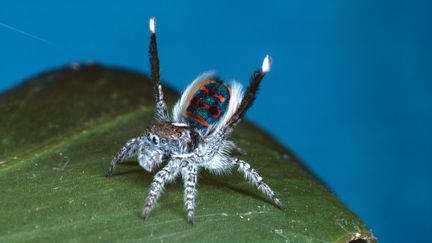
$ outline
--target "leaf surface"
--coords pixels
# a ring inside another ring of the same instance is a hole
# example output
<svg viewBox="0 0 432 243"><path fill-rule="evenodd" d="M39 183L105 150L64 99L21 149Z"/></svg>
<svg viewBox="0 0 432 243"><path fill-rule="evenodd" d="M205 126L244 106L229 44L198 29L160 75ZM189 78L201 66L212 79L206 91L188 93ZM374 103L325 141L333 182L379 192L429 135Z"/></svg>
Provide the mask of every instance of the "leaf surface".
<svg viewBox="0 0 432 243"><path fill-rule="evenodd" d="M58 241L159 241L216 242L347 242L354 240L375 241L374 237L362 221L355 215L303 166L295 156L271 137L249 122L243 122L233 134L233 139L247 154L239 156L254 166L289 208L284 212L277 208L250 184L234 169L229 173L217 176L201 171L199 178L195 225L187 224L183 204L183 186L179 179L167 186L148 220L144 221L139 217L154 173L146 173L133 159L116 167L113 178L103 176L112 157L128 138L139 136L153 120L154 108L151 83L144 75L124 70L91 65L68 67L44 73L27 81L13 89L0 95L0 242L35 241L41 242ZM171 89L164 87L168 103L172 106L179 95Z"/></svg>

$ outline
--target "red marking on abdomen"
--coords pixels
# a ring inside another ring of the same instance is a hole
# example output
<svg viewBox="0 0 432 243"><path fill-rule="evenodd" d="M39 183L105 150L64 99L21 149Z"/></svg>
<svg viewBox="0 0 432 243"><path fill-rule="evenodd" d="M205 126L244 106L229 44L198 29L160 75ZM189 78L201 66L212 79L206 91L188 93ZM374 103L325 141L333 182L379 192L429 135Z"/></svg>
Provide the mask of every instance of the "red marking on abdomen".
<svg viewBox="0 0 432 243"><path fill-rule="evenodd" d="M185 113L187 114L186 115L193 118L194 120L198 122L202 125L206 127L208 127L211 125L205 121L202 117L189 111Z"/></svg>
<svg viewBox="0 0 432 243"><path fill-rule="evenodd" d="M221 112L220 108L217 106L213 106L207 110L209 111L209 112L213 118L218 118L220 116Z"/></svg>
<svg viewBox="0 0 432 243"><path fill-rule="evenodd" d="M208 95L209 93L209 91L204 85L200 87L200 91L201 90L207 93Z"/></svg>
<svg viewBox="0 0 432 243"><path fill-rule="evenodd" d="M220 102L224 102L225 101L225 97L222 96L217 94L214 94L213 97L217 98Z"/></svg>

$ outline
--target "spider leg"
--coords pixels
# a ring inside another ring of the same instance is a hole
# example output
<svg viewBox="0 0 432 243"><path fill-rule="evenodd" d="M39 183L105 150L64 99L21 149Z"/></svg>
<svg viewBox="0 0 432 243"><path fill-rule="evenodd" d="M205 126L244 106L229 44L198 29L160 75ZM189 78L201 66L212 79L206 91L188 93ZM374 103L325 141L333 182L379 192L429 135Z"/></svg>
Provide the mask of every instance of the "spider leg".
<svg viewBox="0 0 432 243"><path fill-rule="evenodd" d="M156 100L156 113L155 115L157 120L161 122L170 120L169 119L167 106L165 101L161 83L160 82L160 72L158 52L157 45L156 28L156 20L152 17L149 22L149 26L151 34L150 39L149 53L150 57L151 73L151 78L153 82L154 88L154 93Z"/></svg>
<svg viewBox="0 0 432 243"><path fill-rule="evenodd" d="M197 166L193 163L187 163L182 169L182 171L181 171L185 189L184 193L184 197L185 207L187 213L187 217L188 223L193 224L194 222L195 199L197 193L196 189L197 179Z"/></svg>
<svg viewBox="0 0 432 243"><path fill-rule="evenodd" d="M238 108L225 125L223 129L227 135L232 132L232 128L242 119L247 111L252 105L256 97L257 92L260 84L265 75L270 71L271 60L269 56L266 56L263 62L261 70L255 71L250 79L249 85L241 102Z"/></svg>
<svg viewBox="0 0 432 243"><path fill-rule="evenodd" d="M238 171L243 173L246 179L247 179L257 186L258 189L262 192L269 198L281 209L286 209L286 207L279 198L277 198L273 190L265 183L263 179L258 173L255 169L254 169L246 162L237 158L235 158L231 161L236 165L238 165Z"/></svg>
<svg viewBox="0 0 432 243"><path fill-rule="evenodd" d="M179 171L179 167L178 162L177 160L171 160L166 166L155 175L152 184L151 184L149 193L146 202L145 206L142 213L142 218L147 219L150 213L150 212L154 207L163 190L165 183L172 181L177 175Z"/></svg>
<svg viewBox="0 0 432 243"><path fill-rule="evenodd" d="M112 176L112 173L116 165L121 162L133 156L137 153L138 148L140 139L142 139L139 137L137 138L133 138L127 141L125 145L121 148L113 158L107 170L106 175L107 176Z"/></svg>

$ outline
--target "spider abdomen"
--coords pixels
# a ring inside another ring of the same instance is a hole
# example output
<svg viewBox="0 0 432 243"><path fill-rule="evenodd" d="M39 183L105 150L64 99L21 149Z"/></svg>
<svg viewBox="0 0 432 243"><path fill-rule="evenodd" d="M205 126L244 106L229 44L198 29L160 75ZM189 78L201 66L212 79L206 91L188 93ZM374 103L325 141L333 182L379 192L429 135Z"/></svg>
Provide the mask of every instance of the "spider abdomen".
<svg viewBox="0 0 432 243"><path fill-rule="evenodd" d="M189 102L185 111L185 116L187 117L188 123L197 128L203 131L219 121L227 111L230 99L230 88L223 82L219 80L215 79L208 79L195 86L197 87L190 93Z"/></svg>

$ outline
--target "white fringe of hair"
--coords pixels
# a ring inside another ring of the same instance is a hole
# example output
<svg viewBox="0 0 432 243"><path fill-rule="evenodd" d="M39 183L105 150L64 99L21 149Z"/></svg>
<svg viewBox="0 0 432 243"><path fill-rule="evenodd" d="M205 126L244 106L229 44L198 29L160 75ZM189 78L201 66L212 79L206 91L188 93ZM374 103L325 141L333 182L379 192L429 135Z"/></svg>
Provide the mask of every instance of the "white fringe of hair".
<svg viewBox="0 0 432 243"><path fill-rule="evenodd" d="M215 124L207 130L206 134L221 129L236 111L238 108L243 98L244 93L243 88L241 84L235 81L231 81L230 86L231 91L230 94L230 98L228 108L225 115ZM202 74L195 79L185 90L182 94L181 98L175 105L173 109L173 118L174 122L181 123L186 123L186 118L184 115L184 111L188 104L187 98L195 87L201 82L211 78L215 77L215 71L209 71Z"/></svg>

